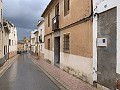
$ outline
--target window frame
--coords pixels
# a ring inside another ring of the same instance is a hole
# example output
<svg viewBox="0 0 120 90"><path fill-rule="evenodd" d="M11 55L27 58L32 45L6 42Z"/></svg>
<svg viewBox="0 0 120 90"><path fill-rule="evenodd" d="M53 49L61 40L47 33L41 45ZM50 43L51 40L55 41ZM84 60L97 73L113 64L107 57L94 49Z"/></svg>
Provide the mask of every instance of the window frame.
<svg viewBox="0 0 120 90"><path fill-rule="evenodd" d="M48 27L50 27L50 12L48 15Z"/></svg>
<svg viewBox="0 0 120 90"><path fill-rule="evenodd" d="M69 14L70 8L70 0L64 0L64 16L67 16Z"/></svg>
<svg viewBox="0 0 120 90"><path fill-rule="evenodd" d="M68 53L70 53L70 33L66 33L65 35L64 33L63 40L64 38L63 43L64 43L63 48L63 52ZM67 37L68 35L68 39Z"/></svg>

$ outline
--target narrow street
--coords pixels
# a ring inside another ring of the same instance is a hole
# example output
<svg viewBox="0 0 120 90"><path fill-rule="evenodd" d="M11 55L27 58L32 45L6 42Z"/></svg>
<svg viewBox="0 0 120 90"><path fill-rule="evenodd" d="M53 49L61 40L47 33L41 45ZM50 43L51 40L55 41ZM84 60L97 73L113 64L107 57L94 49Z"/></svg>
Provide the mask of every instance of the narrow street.
<svg viewBox="0 0 120 90"><path fill-rule="evenodd" d="M28 58L27 54L24 54L20 55L16 61L14 63L5 73L1 78L0 76L0 90L60 90L45 74L29 59L31 58Z"/></svg>

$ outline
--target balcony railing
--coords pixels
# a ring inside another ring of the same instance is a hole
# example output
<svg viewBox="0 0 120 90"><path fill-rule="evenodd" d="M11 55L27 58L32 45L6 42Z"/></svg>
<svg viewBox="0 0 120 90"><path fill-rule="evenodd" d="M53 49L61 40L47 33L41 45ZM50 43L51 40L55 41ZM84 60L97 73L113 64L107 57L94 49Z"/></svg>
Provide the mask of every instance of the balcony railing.
<svg viewBox="0 0 120 90"><path fill-rule="evenodd" d="M60 29L59 26L59 15L56 15L52 20L52 30L55 31Z"/></svg>

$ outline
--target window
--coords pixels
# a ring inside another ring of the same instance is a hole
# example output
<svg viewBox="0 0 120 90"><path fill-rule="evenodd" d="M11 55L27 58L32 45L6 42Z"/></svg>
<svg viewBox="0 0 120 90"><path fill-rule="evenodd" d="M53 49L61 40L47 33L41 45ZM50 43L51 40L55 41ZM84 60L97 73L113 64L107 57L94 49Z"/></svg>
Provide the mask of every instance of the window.
<svg viewBox="0 0 120 90"><path fill-rule="evenodd" d="M6 48L5 50L6 47L4 45L4 56L6 53Z"/></svg>
<svg viewBox="0 0 120 90"><path fill-rule="evenodd" d="M64 37L64 52L69 52L70 48L70 42L69 37L70 39L69 35L71 34L65 34Z"/></svg>
<svg viewBox="0 0 120 90"><path fill-rule="evenodd" d="M9 39L9 46L11 46L11 39Z"/></svg>
<svg viewBox="0 0 120 90"><path fill-rule="evenodd" d="M64 0L64 15L65 17L68 13L69 15L70 5L70 0Z"/></svg>
<svg viewBox="0 0 120 90"><path fill-rule="evenodd" d="M41 46L41 52L42 50L42 44Z"/></svg>
<svg viewBox="0 0 120 90"><path fill-rule="evenodd" d="M7 52L7 44L6 46L6 54Z"/></svg>
<svg viewBox="0 0 120 90"><path fill-rule="evenodd" d="M40 35L42 35L42 28L41 30L40 33L41 31Z"/></svg>
<svg viewBox="0 0 120 90"><path fill-rule="evenodd" d="M48 27L50 27L50 14L48 14Z"/></svg>
<svg viewBox="0 0 120 90"><path fill-rule="evenodd" d="M13 45L13 39L12 41L12 47Z"/></svg>
<svg viewBox="0 0 120 90"><path fill-rule="evenodd" d="M48 39L48 50L50 50L50 39Z"/></svg>
<svg viewBox="0 0 120 90"><path fill-rule="evenodd" d="M1 20L2 18L2 8L1 10Z"/></svg>
<svg viewBox="0 0 120 90"><path fill-rule="evenodd" d="M42 36L43 35L39 36L39 42L42 43Z"/></svg>
<svg viewBox="0 0 120 90"><path fill-rule="evenodd" d="M59 15L59 2L55 7L55 15Z"/></svg>

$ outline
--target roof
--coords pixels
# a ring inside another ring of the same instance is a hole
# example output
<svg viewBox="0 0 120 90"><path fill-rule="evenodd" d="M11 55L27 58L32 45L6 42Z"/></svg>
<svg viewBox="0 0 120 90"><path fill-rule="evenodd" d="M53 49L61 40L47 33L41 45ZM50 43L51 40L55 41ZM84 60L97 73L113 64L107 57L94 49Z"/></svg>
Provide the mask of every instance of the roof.
<svg viewBox="0 0 120 90"><path fill-rule="evenodd" d="M24 43L21 39L20 41L19 39L18 44L24 44Z"/></svg>
<svg viewBox="0 0 120 90"><path fill-rule="evenodd" d="M56 0L51 0L50 3L49 3L41 16L41 17L45 17L44 16L51 6Z"/></svg>
<svg viewBox="0 0 120 90"><path fill-rule="evenodd" d="M35 29L34 34L38 33L38 30L36 30Z"/></svg>
<svg viewBox="0 0 120 90"><path fill-rule="evenodd" d="M44 21L44 19L40 19L42 20L39 20L37 26L41 25Z"/></svg>

